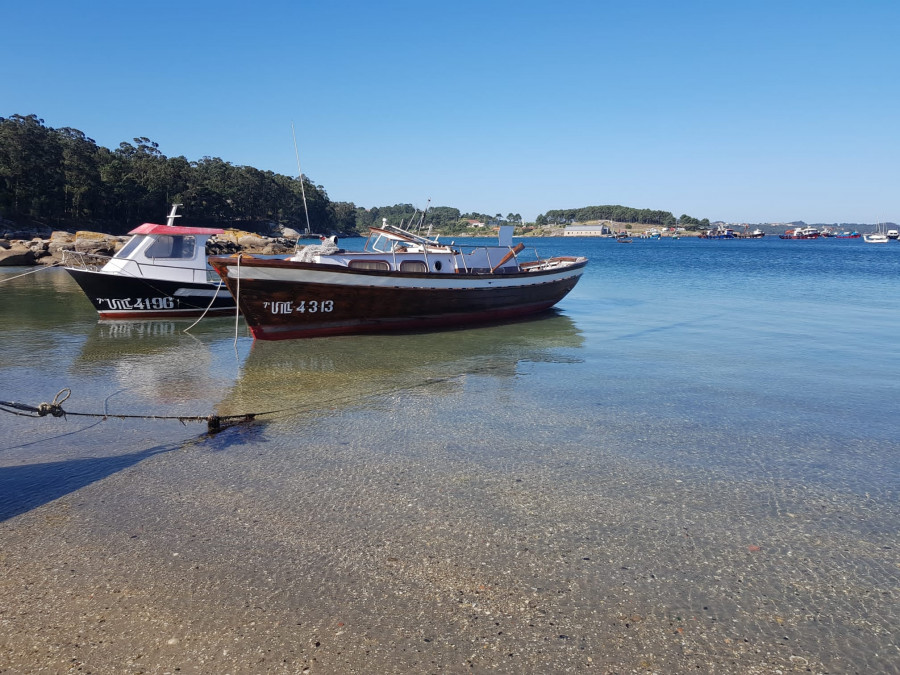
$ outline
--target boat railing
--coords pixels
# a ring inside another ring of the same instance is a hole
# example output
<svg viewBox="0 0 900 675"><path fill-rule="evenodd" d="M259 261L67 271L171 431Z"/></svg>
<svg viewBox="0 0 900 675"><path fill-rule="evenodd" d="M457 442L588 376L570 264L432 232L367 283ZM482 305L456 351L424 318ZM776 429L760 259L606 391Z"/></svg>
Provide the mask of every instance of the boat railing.
<svg viewBox="0 0 900 675"><path fill-rule="evenodd" d="M454 240L448 243L431 240L426 244L411 241L407 243L394 241L390 246L385 247L377 240L367 242L364 253L392 256L392 269L399 269L400 254L413 253L422 255L427 263L430 256L440 257L453 256L462 272L471 272L503 271L496 268L509 260L503 260L509 253L518 263L529 262L541 262L536 248L527 248L521 244L514 246L505 246L478 244L457 244ZM479 252L481 260L473 260Z"/></svg>
<svg viewBox="0 0 900 675"><path fill-rule="evenodd" d="M373 255L386 256L390 259L391 269L399 269L400 262L408 254L417 254L422 256L426 265L430 268L428 261L431 256L442 258L453 257L459 270L466 273L502 273L512 271L505 265L513 258L523 271L535 271L547 268L546 261L540 257L538 250L534 247L527 247L522 243L511 246L475 243L460 244L454 241L444 242L428 239L426 244L419 241L404 241L390 238L386 246L384 234L398 235L407 232L396 228L371 228L373 236L367 242L362 253Z"/></svg>
<svg viewBox="0 0 900 675"><path fill-rule="evenodd" d="M89 271L99 271L111 258L111 256L98 254L81 252L68 249L62 250L61 265L67 267Z"/></svg>
<svg viewBox="0 0 900 675"><path fill-rule="evenodd" d="M217 285L221 283L221 279L216 271L207 263L205 271L179 265L165 265L155 261L151 263L141 263L133 261L126 261L127 266L120 269L118 273L133 276L143 276L144 268L161 269L168 269L181 274L188 272L193 277L192 281L202 281L201 274L205 274L205 281ZM100 271L114 256L80 252L66 249L62 251L61 266L87 271Z"/></svg>

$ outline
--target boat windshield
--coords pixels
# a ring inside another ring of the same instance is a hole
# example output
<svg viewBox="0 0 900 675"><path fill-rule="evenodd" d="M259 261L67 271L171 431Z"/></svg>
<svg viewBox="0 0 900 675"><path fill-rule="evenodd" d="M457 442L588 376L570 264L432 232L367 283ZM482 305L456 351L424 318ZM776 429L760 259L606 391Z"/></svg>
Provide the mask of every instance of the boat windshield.
<svg viewBox="0 0 900 675"><path fill-rule="evenodd" d="M126 258L130 256L145 238L143 235L136 235L129 239L126 243L120 250L115 253L114 258Z"/></svg>
<svg viewBox="0 0 900 675"><path fill-rule="evenodd" d="M370 227L370 234L365 247L366 250L384 253L399 251L436 247L443 247L437 239L430 239L395 226L385 224L383 228Z"/></svg>
<svg viewBox="0 0 900 675"><path fill-rule="evenodd" d="M190 259L194 258L195 246L195 237L192 235L157 235L154 242L147 250L146 255L147 258Z"/></svg>
<svg viewBox="0 0 900 675"><path fill-rule="evenodd" d="M400 251L404 250L411 245L415 245L414 243L386 233L379 232L369 243L369 249L374 252L387 253L394 251Z"/></svg>

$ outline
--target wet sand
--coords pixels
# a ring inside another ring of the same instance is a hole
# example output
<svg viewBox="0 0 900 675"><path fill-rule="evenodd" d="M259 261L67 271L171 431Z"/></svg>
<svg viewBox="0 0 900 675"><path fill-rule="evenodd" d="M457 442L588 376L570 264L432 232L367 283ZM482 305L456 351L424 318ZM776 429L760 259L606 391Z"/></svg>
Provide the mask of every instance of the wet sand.
<svg viewBox="0 0 900 675"><path fill-rule="evenodd" d="M176 443L130 447L135 456L112 464L58 498L17 512L9 505L0 529L0 673L435 673L441 672L754 673L897 673L898 575L895 498L812 489L789 478L744 481L710 470L673 469L647 458L621 457L602 428L561 439L538 419L495 414L487 426L442 424L440 435L429 433L428 407L419 415L401 415L385 404L314 418L298 415ZM0 481L23 488L7 473L28 463L8 453L0 458ZM505 425L519 424L515 442L505 438Z"/></svg>

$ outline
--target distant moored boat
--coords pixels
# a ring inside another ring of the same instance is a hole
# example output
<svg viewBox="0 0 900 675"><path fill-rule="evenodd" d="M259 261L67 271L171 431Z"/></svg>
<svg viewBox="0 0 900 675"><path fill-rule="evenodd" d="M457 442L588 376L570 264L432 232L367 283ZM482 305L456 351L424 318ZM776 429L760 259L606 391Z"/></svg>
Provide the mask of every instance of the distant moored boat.
<svg viewBox="0 0 900 675"><path fill-rule="evenodd" d="M779 239L792 239L801 240L816 239L820 236L820 232L815 227L807 226L806 227L790 229L783 234L779 235Z"/></svg>

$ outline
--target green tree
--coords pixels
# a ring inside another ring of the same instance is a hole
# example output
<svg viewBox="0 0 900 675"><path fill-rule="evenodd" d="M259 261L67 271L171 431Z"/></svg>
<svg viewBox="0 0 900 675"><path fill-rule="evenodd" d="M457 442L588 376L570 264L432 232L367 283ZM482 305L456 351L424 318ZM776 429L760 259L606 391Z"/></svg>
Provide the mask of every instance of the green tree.
<svg viewBox="0 0 900 675"><path fill-rule="evenodd" d="M341 234L349 235L358 233L357 222L357 207L351 202L331 202L331 210L333 227Z"/></svg>
<svg viewBox="0 0 900 675"><path fill-rule="evenodd" d="M0 118L0 208L13 215L40 221L58 220L62 215L65 203L64 176L62 169L62 149L53 131L44 125L44 121L33 114L28 116L14 115L8 119Z"/></svg>
<svg viewBox="0 0 900 675"><path fill-rule="evenodd" d="M700 221L692 217L682 213L678 220L678 225L683 227L689 231L696 231L700 229Z"/></svg>
<svg viewBox="0 0 900 675"><path fill-rule="evenodd" d="M64 214L67 219L79 223L94 215L99 206L102 190L98 148L94 140L89 138L82 132L76 129L65 127L57 130L58 139L62 149L62 168L64 176Z"/></svg>

